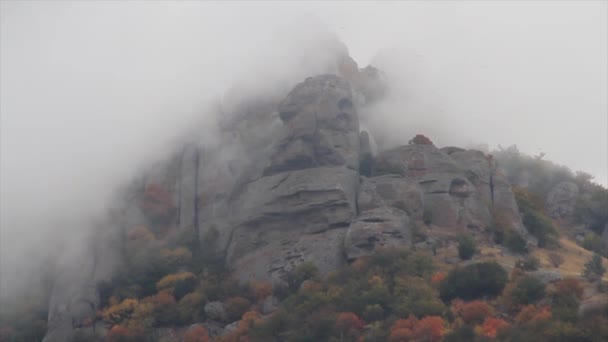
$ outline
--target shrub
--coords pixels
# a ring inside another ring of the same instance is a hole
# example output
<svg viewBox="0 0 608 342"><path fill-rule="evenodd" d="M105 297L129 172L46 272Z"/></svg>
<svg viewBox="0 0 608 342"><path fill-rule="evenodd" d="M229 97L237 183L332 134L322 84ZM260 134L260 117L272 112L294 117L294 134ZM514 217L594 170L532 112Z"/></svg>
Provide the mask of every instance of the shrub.
<svg viewBox="0 0 608 342"><path fill-rule="evenodd" d="M161 249L160 253L163 259L163 261L167 263L168 267L172 268L176 268L187 264L192 258L192 252L188 248L184 247L179 247L172 250L166 249Z"/></svg>
<svg viewBox="0 0 608 342"><path fill-rule="evenodd" d="M186 282L187 283L192 283L192 282L196 283L196 278L194 274L190 272L181 272L167 275L157 282L156 287L159 291L166 290L173 290L178 284Z"/></svg>
<svg viewBox="0 0 608 342"><path fill-rule="evenodd" d="M545 286L540 280L535 277L527 275L524 275L518 279L515 286L512 290L510 294L513 304L517 305L521 305L530 304L534 302L543 298L545 294Z"/></svg>
<svg viewBox="0 0 608 342"><path fill-rule="evenodd" d="M363 320L355 314L351 312L343 312L338 314L335 324L336 329L340 332L341 340L344 336L351 337L355 337L363 328L365 324Z"/></svg>
<svg viewBox="0 0 608 342"><path fill-rule="evenodd" d="M427 137L421 134L417 134L416 136L409 141L409 144L422 145L433 145L432 141Z"/></svg>
<svg viewBox="0 0 608 342"><path fill-rule="evenodd" d="M584 290L582 285L577 279L573 278L566 278L559 281L555 284L555 294L558 296L573 296L578 299L582 299L583 294Z"/></svg>
<svg viewBox="0 0 608 342"><path fill-rule="evenodd" d="M117 324L123 321L128 319L138 305L138 301L135 299L130 298L123 300L120 304L113 305L106 309L102 313L102 317L105 322L109 324Z"/></svg>
<svg viewBox="0 0 608 342"><path fill-rule="evenodd" d="M509 324L505 321L501 319L492 317L487 317L482 325L482 334L487 337L491 338L495 338L500 331L508 328Z"/></svg>
<svg viewBox="0 0 608 342"><path fill-rule="evenodd" d="M446 279L440 285L440 295L443 301L449 301L455 298L461 298L467 300L479 298L483 296L495 296L501 293L507 282L508 278L506 270L501 266L495 262L483 262L456 268L450 271Z"/></svg>
<svg viewBox="0 0 608 342"><path fill-rule="evenodd" d="M464 304L460 310L463 321L468 324L480 323L493 314L493 308L486 302L478 300Z"/></svg>
<svg viewBox="0 0 608 342"><path fill-rule="evenodd" d="M516 188L513 191L520 211L522 212L522 220L524 225L531 234L538 238L538 246L541 247L556 245L557 230L555 229L551 220L543 214L543 204L540 198L526 189Z"/></svg>
<svg viewBox="0 0 608 342"><path fill-rule="evenodd" d="M602 253L603 252L605 248L604 243L602 239L598 234L592 233L587 235L586 234L585 238L582 243L582 247L590 251L598 253Z"/></svg>
<svg viewBox="0 0 608 342"><path fill-rule="evenodd" d="M251 302L247 299L243 297L232 297L227 299L225 304L226 306L226 310L228 317L229 321L233 321L239 318L246 312L247 312L251 305Z"/></svg>
<svg viewBox="0 0 608 342"><path fill-rule="evenodd" d="M515 253L522 254L528 253L528 250L526 240L520 235L516 232L512 230L507 230L504 235L504 245L511 251Z"/></svg>
<svg viewBox="0 0 608 342"><path fill-rule="evenodd" d="M602 257L599 254L595 253L587 262L583 271L583 276L591 280L597 279L602 277L605 272L605 267L604 269Z"/></svg>
<svg viewBox="0 0 608 342"><path fill-rule="evenodd" d="M183 342L207 342L211 341L207 331L202 325L198 324L196 326L190 329L185 333L183 338Z"/></svg>
<svg viewBox="0 0 608 342"><path fill-rule="evenodd" d="M476 252L476 244L474 240L469 236L461 236L459 239L458 251L459 255L462 260L467 260L472 258L472 257Z"/></svg>

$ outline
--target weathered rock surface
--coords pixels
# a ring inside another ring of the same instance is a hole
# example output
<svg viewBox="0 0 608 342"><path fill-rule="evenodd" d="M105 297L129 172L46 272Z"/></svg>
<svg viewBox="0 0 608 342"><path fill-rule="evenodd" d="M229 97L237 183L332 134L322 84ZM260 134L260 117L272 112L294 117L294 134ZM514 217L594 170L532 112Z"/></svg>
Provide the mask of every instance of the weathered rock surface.
<svg viewBox="0 0 608 342"><path fill-rule="evenodd" d="M367 178L362 178L358 199L358 208L361 212L372 209L386 206L393 207L400 209L407 213L410 218L417 220L421 220L423 215L424 207L424 199L421 186L415 181L393 175L380 176Z"/></svg>
<svg viewBox="0 0 608 342"><path fill-rule="evenodd" d="M357 171L359 167L359 123L352 97L350 84L345 80L337 76L331 75L323 75L309 78L304 82L296 86L281 103L278 108L279 114L286 128L276 145L271 164L265 171L265 175L270 175L285 171L302 169L323 166L344 166Z"/></svg>
<svg viewBox="0 0 608 342"><path fill-rule="evenodd" d="M399 209L391 207L379 207L362 212L357 218L355 218L348 229L344 242L345 254L349 260L372 254L376 249L384 247L400 247L411 246L411 233L409 225L409 219L406 213Z"/></svg>
<svg viewBox="0 0 608 342"><path fill-rule="evenodd" d="M223 303L222 302L214 301L215 302L210 302L205 305L204 308L205 315L209 318L213 320L220 321L224 321L227 319L227 315L225 307Z"/></svg>
<svg viewBox="0 0 608 342"><path fill-rule="evenodd" d="M538 240L531 235L523 225L517 204L509 183L506 177L501 171L496 169L494 162L490 161L486 157L481 151L471 150L465 151L455 151L449 155L453 159L464 169L468 180L477 188L477 192L481 197L484 203L494 208L494 211L500 213L506 220L513 231L517 232L531 244L536 245Z"/></svg>
<svg viewBox="0 0 608 342"><path fill-rule="evenodd" d="M552 218L559 219L563 219L570 218L573 213L579 193L579 188L576 183L569 181L565 181L557 184L548 192L545 203L547 212Z"/></svg>
<svg viewBox="0 0 608 342"><path fill-rule="evenodd" d="M374 175L400 175L410 182L417 182L423 199L416 205L410 202L408 206L412 217L419 219L422 215L422 211L428 211L427 215L435 225L449 227L459 227L482 228L487 226L490 222L490 216L487 203L474 184L467 178L468 174L463 167L459 165L449 155L432 145L421 145L411 144L380 153L377 157L374 164ZM418 206L423 203L423 210ZM410 190L411 195L416 192ZM362 196L365 203L366 197Z"/></svg>

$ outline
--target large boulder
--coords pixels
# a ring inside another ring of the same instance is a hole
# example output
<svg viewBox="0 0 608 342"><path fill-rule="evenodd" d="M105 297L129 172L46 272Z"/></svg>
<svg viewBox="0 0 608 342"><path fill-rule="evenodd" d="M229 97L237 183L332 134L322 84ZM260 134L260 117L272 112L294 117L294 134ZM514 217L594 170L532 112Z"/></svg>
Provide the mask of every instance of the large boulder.
<svg viewBox="0 0 608 342"><path fill-rule="evenodd" d="M409 219L406 213L399 209L391 207L379 207L361 213L349 226L344 242L345 253L348 259L352 260L360 257L369 255L379 248L390 247L402 247L411 246L411 232L409 224Z"/></svg>
<svg viewBox="0 0 608 342"><path fill-rule="evenodd" d="M411 214L413 218L420 218L425 210L425 219L430 220L434 225L449 227L465 227L481 229L489 225L491 220L488 205L476 186L468 179L469 173L445 152L430 144L410 144L380 153L376 158L374 164L374 172L375 176L382 175L388 179L389 175L406 178L400 182L417 183L417 186L408 185L410 197L401 195L402 199L414 199L416 192L421 193L422 200L411 200L407 201L404 209ZM362 203L366 204L367 194L362 192ZM397 191L396 181L392 181L394 187L393 192ZM392 192L386 187L385 193ZM420 207L422 203L424 210Z"/></svg>
<svg viewBox="0 0 608 342"><path fill-rule="evenodd" d="M280 104L278 108L279 115L285 126L282 136L275 145L270 166L264 171L265 175L270 175L285 171L325 166L344 166L357 171L359 167L359 123L352 97L350 84L346 80L334 75L322 75L309 78L296 86Z"/></svg>
<svg viewBox="0 0 608 342"><path fill-rule="evenodd" d="M563 181L554 186L548 193L545 201L547 213L553 218L558 219L563 219L570 218L573 213L579 193L579 188L576 183L569 181Z"/></svg>

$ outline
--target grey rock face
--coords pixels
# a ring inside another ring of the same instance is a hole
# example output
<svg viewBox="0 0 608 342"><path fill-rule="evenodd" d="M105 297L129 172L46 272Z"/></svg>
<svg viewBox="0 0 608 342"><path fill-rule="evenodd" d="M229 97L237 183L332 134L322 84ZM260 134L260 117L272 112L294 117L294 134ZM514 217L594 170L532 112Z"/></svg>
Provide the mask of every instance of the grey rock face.
<svg viewBox="0 0 608 342"><path fill-rule="evenodd" d="M392 175L381 176L362 179L358 200L358 207L361 212L375 208L388 206L397 208L406 212L409 217L418 220L422 219L424 208L424 199L421 186L416 181Z"/></svg>
<svg viewBox="0 0 608 342"><path fill-rule="evenodd" d="M428 173L458 173L462 171L461 169L449 156L432 145L417 145L413 144L398 147L390 150L379 153L375 160L374 171L374 175L397 174L407 177L417 178L425 175Z"/></svg>
<svg viewBox="0 0 608 342"><path fill-rule="evenodd" d="M270 279L277 284L283 282L286 274L301 262L312 261L323 273L332 270L344 263L341 247L346 229L357 212L356 206L359 178L358 174L360 146L359 125L349 83L343 79L332 75L324 75L310 78L295 87L278 106L278 113L283 123L282 132L275 143L271 144L267 157L269 164L259 177L237 185L238 189L229 200L227 208L232 232L227 252L227 261L242 282L254 280Z"/></svg>
<svg viewBox="0 0 608 342"><path fill-rule="evenodd" d="M323 166L345 166L354 170L358 170L359 164L359 123L352 97L350 85L345 79L332 75L324 75L310 78L295 87L281 103L278 108L279 115L286 128L283 135L274 147L274 152L271 158L271 165L264 171L265 175L270 175L285 171L302 169Z"/></svg>
<svg viewBox="0 0 608 342"><path fill-rule="evenodd" d="M562 276L560 272L555 270L543 269L539 269L539 270L531 272L529 273L532 275L539 279L539 280L545 284L546 284L558 281L562 279Z"/></svg>
<svg viewBox="0 0 608 342"><path fill-rule="evenodd" d="M409 219L406 213L400 209L389 207L380 207L363 212L353 221L348 229L344 242L345 253L348 259L352 260L362 256L371 255L377 248L388 247L402 247L411 245L411 233L409 225Z"/></svg>
<svg viewBox="0 0 608 342"><path fill-rule="evenodd" d="M337 228L314 234L300 234L296 232L285 233L277 232L269 232L265 235L263 240L258 240L259 246L244 255L230 259L234 274L241 283L264 280L269 280L276 286L286 286L286 275L303 262L312 262L323 275L342 266L345 264L342 247L347 228ZM258 235L253 232L253 236Z"/></svg>
<svg viewBox="0 0 608 342"><path fill-rule="evenodd" d="M427 211L432 223L439 226L482 228L488 225L491 219L487 203L474 184L468 179L469 173L446 153L431 145L406 145L379 154L375 161L374 168L374 174L385 174L400 175L406 178L410 184L414 182L418 183L417 187L422 199L418 201L409 201L406 206L414 218L418 219L422 217L422 212ZM415 198L415 186L409 185L411 198ZM365 205L367 198L363 191L360 197ZM393 189L397 189L397 185L393 185ZM386 191L390 192L387 185ZM423 210L419 205L423 205Z"/></svg>
<svg viewBox="0 0 608 342"><path fill-rule="evenodd" d="M507 221L511 229L518 233L527 240L529 244L536 245L538 240L528 233L522 222L518 207L510 185L505 175L496 167L495 162L489 163L485 156L482 152L474 150L456 151L449 155L465 170L466 177L477 189L478 193L485 203L493 207L496 212L500 212Z"/></svg>
<svg viewBox="0 0 608 342"><path fill-rule="evenodd" d="M573 182L565 181L559 183L552 188L547 195L546 200L546 208L548 213L552 218L559 219L564 219L572 216L579 192L579 187Z"/></svg>
<svg viewBox="0 0 608 342"><path fill-rule="evenodd" d="M279 305L280 304L278 299L274 296L267 296L269 297L265 298L261 305L261 314L266 315L270 314L278 309Z"/></svg>
<svg viewBox="0 0 608 342"><path fill-rule="evenodd" d="M222 302L214 301L216 302L211 302L207 303L204 307L204 311L207 317L213 320L221 321L225 321L227 319L227 315L225 307L223 303Z"/></svg>

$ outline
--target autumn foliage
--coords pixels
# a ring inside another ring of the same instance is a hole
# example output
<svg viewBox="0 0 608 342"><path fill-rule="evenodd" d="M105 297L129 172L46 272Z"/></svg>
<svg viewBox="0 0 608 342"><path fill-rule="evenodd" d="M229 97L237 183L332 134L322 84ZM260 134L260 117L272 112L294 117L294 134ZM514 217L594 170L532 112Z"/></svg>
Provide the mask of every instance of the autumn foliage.
<svg viewBox="0 0 608 342"><path fill-rule="evenodd" d="M441 317L437 316L429 316L425 317L420 320L411 315L406 319L400 319L393 324L388 340L391 342L414 341L428 341L430 342L441 341L445 331L444 327L445 323Z"/></svg>
<svg viewBox="0 0 608 342"><path fill-rule="evenodd" d="M464 322L469 324L474 323L480 323L484 321L488 317L492 315L494 310L489 304L483 301L477 300L464 304L461 309L461 316Z"/></svg>
<svg viewBox="0 0 608 342"><path fill-rule="evenodd" d="M427 137L426 136L421 134L418 134L408 142L411 144L422 145L433 145L432 141Z"/></svg>
<svg viewBox="0 0 608 342"><path fill-rule="evenodd" d="M342 312L337 317L335 325L338 330L343 333L347 334L353 331L362 330L365 324L363 320L355 314L351 312Z"/></svg>
<svg viewBox="0 0 608 342"><path fill-rule="evenodd" d="M211 341L207 331L204 327L199 324L194 327L190 329L184 334L183 338L183 342L207 342Z"/></svg>
<svg viewBox="0 0 608 342"><path fill-rule="evenodd" d="M484 321L481 327L481 331L484 336L492 338L496 337L500 331L509 327L509 324L504 320L499 318L489 317L484 320Z"/></svg>

